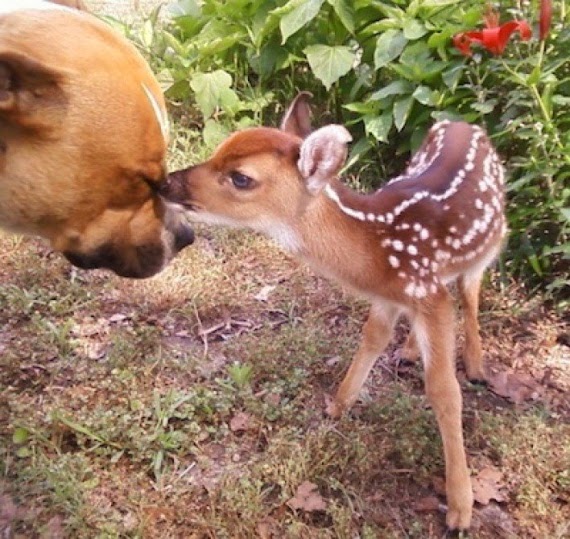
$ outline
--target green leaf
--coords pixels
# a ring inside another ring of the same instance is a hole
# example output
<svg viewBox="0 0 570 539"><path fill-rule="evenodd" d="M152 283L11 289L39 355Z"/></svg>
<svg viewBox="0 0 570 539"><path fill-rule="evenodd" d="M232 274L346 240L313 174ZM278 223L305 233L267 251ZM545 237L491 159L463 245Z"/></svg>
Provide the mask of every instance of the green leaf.
<svg viewBox="0 0 570 539"><path fill-rule="evenodd" d="M439 92L432 90L428 87L422 85L417 87L414 91L412 95L415 100L424 105L429 106L436 106L439 98Z"/></svg>
<svg viewBox="0 0 570 539"><path fill-rule="evenodd" d="M258 56L252 56L250 59L250 63L253 69L262 77L268 77L280 69L287 60L289 55L288 51L277 42L270 42L262 48Z"/></svg>
<svg viewBox="0 0 570 539"><path fill-rule="evenodd" d="M495 107L497 104L497 100L490 99L482 103L473 103L470 105L472 109L477 111L481 113L482 114L488 114L493 111Z"/></svg>
<svg viewBox="0 0 570 539"><path fill-rule="evenodd" d="M197 18L201 16L201 9L199 3L195 0L181 0L177 2L169 5L168 9L170 13L173 17L188 16Z"/></svg>
<svg viewBox="0 0 570 539"><path fill-rule="evenodd" d="M325 0L290 0L281 10L285 11L293 7L280 19L280 28L282 35L282 44L286 43L289 37L305 26L317 16L324 1Z"/></svg>
<svg viewBox="0 0 570 539"><path fill-rule="evenodd" d="M326 0L333 8L335 12L339 19L347 30L352 34L354 34L355 29L354 10L351 4L345 0Z"/></svg>
<svg viewBox="0 0 570 539"><path fill-rule="evenodd" d="M169 86L165 90L165 94L168 98L175 99L187 99L190 92L190 88L187 80L183 79L175 82Z"/></svg>
<svg viewBox="0 0 570 539"><path fill-rule="evenodd" d="M394 124L399 132L403 128L406 122L410 112L413 104L413 100L412 96L408 96L401 98L394 103L394 108L393 112L394 120Z"/></svg>
<svg viewBox="0 0 570 539"><path fill-rule="evenodd" d="M405 12L400 8L394 6L390 6L387 2L374 2L374 8L384 14L386 18L393 19L397 21L401 21L405 16Z"/></svg>
<svg viewBox="0 0 570 539"><path fill-rule="evenodd" d="M141 36L141 40L144 46L148 49L151 47L154 39L154 28L152 23L150 19L147 19L143 25L142 30L140 36Z"/></svg>
<svg viewBox="0 0 570 539"><path fill-rule="evenodd" d="M405 38L409 40L413 40L418 39L427 33L427 29L425 27L421 22L414 18L405 20L403 27L403 33Z"/></svg>
<svg viewBox="0 0 570 539"><path fill-rule="evenodd" d="M235 24L228 21L222 21L215 19L210 21L201 29L199 34L192 39L192 45L202 59L210 56L215 56L231 48L246 37L246 32Z"/></svg>
<svg viewBox="0 0 570 539"><path fill-rule="evenodd" d="M560 211L565 221L570 222L570 208L561 208Z"/></svg>
<svg viewBox="0 0 570 539"><path fill-rule="evenodd" d="M383 88L373 93L370 97L371 100L378 100L383 99L391 95L396 95L407 94L411 92L414 86L409 82L405 80L396 80Z"/></svg>
<svg viewBox="0 0 570 539"><path fill-rule="evenodd" d="M541 74L541 70L540 65L536 65L528 77L526 82L529 86L537 84L539 82Z"/></svg>
<svg viewBox="0 0 570 539"><path fill-rule="evenodd" d="M389 132L393 122L392 110L388 110L379 116L365 116L363 119L365 126L366 133L372 135L377 140L381 142L387 142Z"/></svg>
<svg viewBox="0 0 570 539"><path fill-rule="evenodd" d="M531 254L528 258L530 264L533 269L538 276L542 276L543 274L542 268L541 268L539 260L536 254Z"/></svg>
<svg viewBox="0 0 570 539"><path fill-rule="evenodd" d="M343 108L349 111L354 112L360 115L365 115L376 114L379 108L377 103L370 100L365 101L367 102L355 102L344 105L343 104Z"/></svg>
<svg viewBox="0 0 570 539"><path fill-rule="evenodd" d="M402 52L408 41L400 30L391 29L381 34L377 41L374 57L374 61L375 69L377 70L386 65L398 57Z"/></svg>
<svg viewBox="0 0 570 539"><path fill-rule="evenodd" d="M235 116L241 109L241 103L238 96L233 89L229 88L222 88L220 92L220 99L219 99L221 108L232 116Z"/></svg>
<svg viewBox="0 0 570 539"><path fill-rule="evenodd" d="M19 445L24 444L29 438L29 431L23 427L19 427L14 430L14 431L12 439L13 443Z"/></svg>
<svg viewBox="0 0 570 539"><path fill-rule="evenodd" d="M354 64L356 54L347 47L343 46L311 45L304 50L311 68L314 74L324 85L328 89L344 75L349 72Z"/></svg>
<svg viewBox="0 0 570 539"><path fill-rule="evenodd" d="M99 477L95 476L91 478L86 480L81 483L82 487L87 490L91 490L98 486L100 481Z"/></svg>
<svg viewBox="0 0 570 539"><path fill-rule="evenodd" d="M441 47L447 45L449 41L452 34L451 30L442 30L444 31L436 32L432 33L428 39L427 43L429 48L436 48Z"/></svg>
<svg viewBox="0 0 570 539"><path fill-rule="evenodd" d="M218 107L222 106L222 99L229 100L227 90L231 91L232 77L228 73L223 70L217 70L210 73L197 73L193 75L190 81L190 85L195 94L196 103L205 118L210 117Z"/></svg>
<svg viewBox="0 0 570 539"><path fill-rule="evenodd" d="M163 38L166 44L174 50L177 55L182 55L186 53L184 45L172 34L165 30L163 30L162 33Z"/></svg>
<svg viewBox="0 0 570 539"><path fill-rule="evenodd" d="M455 88L461 78L465 66L463 62L453 66L446 70L442 74L442 79L446 86L451 89Z"/></svg>
<svg viewBox="0 0 570 539"><path fill-rule="evenodd" d="M421 0L421 7L426 9L433 8L437 8L449 6L455 4L457 4L465 0Z"/></svg>
<svg viewBox="0 0 570 539"><path fill-rule="evenodd" d="M30 448L26 446L23 446L19 448L18 449L15 453L18 458L26 458L30 456L31 456L32 452Z"/></svg>
<svg viewBox="0 0 570 539"><path fill-rule="evenodd" d="M219 144L229 135L229 130L224 126L220 123L212 119L206 120L202 134L204 141L207 147L211 148L215 148Z"/></svg>
<svg viewBox="0 0 570 539"><path fill-rule="evenodd" d="M343 168L343 172L347 170L355 164L375 146L370 140L365 137L359 140L354 144L352 144L348 158L346 163Z"/></svg>

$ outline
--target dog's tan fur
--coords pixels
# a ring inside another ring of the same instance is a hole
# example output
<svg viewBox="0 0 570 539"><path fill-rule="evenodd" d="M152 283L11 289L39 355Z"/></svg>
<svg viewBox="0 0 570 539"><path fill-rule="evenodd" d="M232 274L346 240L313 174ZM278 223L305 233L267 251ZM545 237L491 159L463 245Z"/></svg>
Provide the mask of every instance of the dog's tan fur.
<svg viewBox="0 0 570 539"><path fill-rule="evenodd" d="M17 0L9 0L17 9L11 11L0 5L0 226L16 232L41 236L48 239L55 250L62 252L75 264L83 268L106 267L123 276L147 277L162 269L178 250L192 241L192 231L156 193L156 187L164 180L167 143L165 130L166 110L160 87L142 56L121 36L90 14L45 3L36 9L21 9ZM66 0L59 3L75 6L76 1Z"/></svg>

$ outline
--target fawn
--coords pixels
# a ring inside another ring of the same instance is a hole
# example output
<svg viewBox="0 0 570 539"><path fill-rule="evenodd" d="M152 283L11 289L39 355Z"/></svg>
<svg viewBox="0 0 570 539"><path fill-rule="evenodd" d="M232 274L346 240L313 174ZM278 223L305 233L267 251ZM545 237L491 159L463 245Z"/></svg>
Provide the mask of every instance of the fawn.
<svg viewBox="0 0 570 539"><path fill-rule="evenodd" d="M450 529L466 529L470 526L473 498L462 433L462 399L455 371L454 307L446 285L456 280L464 313L466 342L463 359L469 380L485 380L477 318L478 296L483 272L499 252L507 227L504 215L503 167L483 129L460 122L441 121L433 126L404 173L371 194L359 194L341 184L337 176L345 162L350 134L341 125L328 125L311 133L308 93L300 93L287 111L280 128L253 128L236 132L220 145L207 162L170 174L162 192L167 199L185 206L191 218L206 223L253 228L276 240L282 247L372 302L359 348L327 412L336 418L354 403L374 363L391 338L393 327L400 313L408 316L413 330L405 346L405 355L421 354L424 366L426 394L434 411L442 437L446 468L447 524Z"/></svg>

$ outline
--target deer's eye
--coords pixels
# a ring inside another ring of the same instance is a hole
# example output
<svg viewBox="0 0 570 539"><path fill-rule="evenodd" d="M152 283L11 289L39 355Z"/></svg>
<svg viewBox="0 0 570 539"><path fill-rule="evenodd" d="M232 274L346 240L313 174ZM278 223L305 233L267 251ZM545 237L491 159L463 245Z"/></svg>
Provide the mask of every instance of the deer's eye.
<svg viewBox="0 0 570 539"><path fill-rule="evenodd" d="M235 188L243 190L252 188L254 184L254 180L250 177L237 171L232 171L229 176Z"/></svg>

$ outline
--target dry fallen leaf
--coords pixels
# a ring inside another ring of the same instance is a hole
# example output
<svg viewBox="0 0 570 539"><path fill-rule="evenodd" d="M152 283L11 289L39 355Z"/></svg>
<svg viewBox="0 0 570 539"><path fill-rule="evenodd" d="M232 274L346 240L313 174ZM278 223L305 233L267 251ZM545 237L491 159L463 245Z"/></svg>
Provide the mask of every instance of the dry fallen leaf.
<svg viewBox="0 0 570 539"><path fill-rule="evenodd" d="M418 512L430 512L437 511L441 504L437 497L433 496L427 496L414 501L414 509Z"/></svg>
<svg viewBox="0 0 570 539"><path fill-rule="evenodd" d="M501 471L491 467L485 467L476 476L471 478L472 482L473 492L475 501L483 505L487 505L491 500L495 500L498 502L505 502L505 497L501 490L504 486L502 483L503 475Z"/></svg>
<svg viewBox="0 0 570 539"><path fill-rule="evenodd" d="M432 485L435 491L438 495L445 496L446 494L446 488L445 479L440 477L433 477L432 480Z"/></svg>
<svg viewBox="0 0 570 539"><path fill-rule="evenodd" d="M533 377L524 373L518 373L511 370L499 372L497 375L492 375L489 379L489 384L492 391L498 395L509 399L516 404L520 404L526 400L535 400L539 398L541 393L539 385Z"/></svg>
<svg viewBox="0 0 570 539"><path fill-rule="evenodd" d="M248 429L250 425L251 416L244 412L239 412L235 415L234 415L230 421L230 428L232 432L237 432L249 430Z"/></svg>
<svg viewBox="0 0 570 539"><path fill-rule="evenodd" d="M60 516L53 516L47 524L45 533L44 537L51 539L63 539L65 535L63 529L62 522L63 524L63 518Z"/></svg>
<svg viewBox="0 0 570 539"><path fill-rule="evenodd" d="M325 362L327 366L332 367L336 365L341 362L341 357L337 355L338 356L334 356L326 360Z"/></svg>
<svg viewBox="0 0 570 539"><path fill-rule="evenodd" d="M326 503L317 490L317 485L308 481L304 481L297 489L295 496L288 500L287 505L295 510L299 509L307 512L320 511L324 511L326 508Z"/></svg>
<svg viewBox="0 0 570 539"><path fill-rule="evenodd" d="M279 531L276 520L270 517L266 517L257 524L256 529L259 539L271 539L275 538L279 536Z"/></svg>
<svg viewBox="0 0 570 539"><path fill-rule="evenodd" d="M127 319L128 317L127 315L120 313L116 313L109 317L108 320L111 323L118 323L123 321Z"/></svg>
<svg viewBox="0 0 570 539"><path fill-rule="evenodd" d="M271 293L276 287L273 285L265 285L254 297L254 299L264 302L268 301L269 297Z"/></svg>
<svg viewBox="0 0 570 539"><path fill-rule="evenodd" d="M94 343L85 343L85 353L88 358L92 360L97 360L102 359L106 355L108 347L106 343L92 342Z"/></svg>
<svg viewBox="0 0 570 539"><path fill-rule="evenodd" d="M268 404L272 406L276 407L280 404L281 400L281 395L277 393L269 393L264 397L264 401Z"/></svg>

